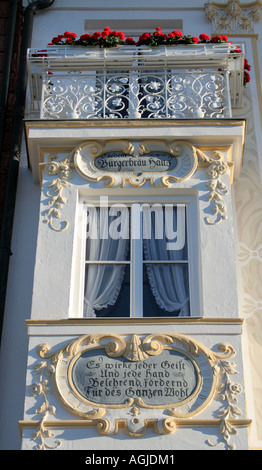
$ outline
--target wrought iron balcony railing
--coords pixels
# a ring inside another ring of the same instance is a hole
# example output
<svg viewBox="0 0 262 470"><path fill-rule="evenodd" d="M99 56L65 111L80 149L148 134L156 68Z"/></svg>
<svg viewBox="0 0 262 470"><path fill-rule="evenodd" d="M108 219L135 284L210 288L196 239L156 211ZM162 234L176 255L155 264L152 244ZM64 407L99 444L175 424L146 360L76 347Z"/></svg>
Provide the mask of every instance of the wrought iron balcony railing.
<svg viewBox="0 0 262 470"><path fill-rule="evenodd" d="M40 112L40 119L52 119L161 118L231 118L231 107L240 107L242 100L244 61L244 53L234 53L236 45L222 44L204 45L164 47L159 48L124 46L112 49L86 48L67 46L56 47L52 46L47 50L29 49L28 54L31 110Z"/></svg>

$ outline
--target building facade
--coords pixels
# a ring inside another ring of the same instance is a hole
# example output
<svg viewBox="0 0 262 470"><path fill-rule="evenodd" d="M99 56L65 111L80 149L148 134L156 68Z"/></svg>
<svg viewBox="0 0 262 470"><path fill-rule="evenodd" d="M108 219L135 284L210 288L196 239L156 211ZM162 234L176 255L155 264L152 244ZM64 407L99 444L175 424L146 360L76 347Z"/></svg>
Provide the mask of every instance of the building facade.
<svg viewBox="0 0 262 470"><path fill-rule="evenodd" d="M155 2L133 2L132 6L119 5L119 1L101 2L55 0L24 4L26 57L26 72L22 47L20 72L26 73L25 105L18 180L2 337L1 370L1 445L2 449L103 450L247 450L261 447L261 398L262 378L259 364L262 353L261 328L261 105L260 58L261 2L208 2L187 0L177 5L168 0L162 8Z"/></svg>

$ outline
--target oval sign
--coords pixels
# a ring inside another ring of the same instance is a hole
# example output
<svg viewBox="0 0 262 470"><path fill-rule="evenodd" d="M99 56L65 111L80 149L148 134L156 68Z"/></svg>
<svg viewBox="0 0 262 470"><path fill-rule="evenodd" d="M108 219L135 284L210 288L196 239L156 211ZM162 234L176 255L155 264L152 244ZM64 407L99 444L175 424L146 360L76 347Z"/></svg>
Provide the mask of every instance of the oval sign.
<svg viewBox="0 0 262 470"><path fill-rule="evenodd" d="M103 171L112 172L135 172L133 173L142 172L164 172L172 170L176 165L176 159L168 153L162 152L152 152L149 154L137 157L129 155L127 155L122 152L115 151L105 153L94 160L94 166L98 169Z"/></svg>
<svg viewBox="0 0 262 470"><path fill-rule="evenodd" d="M151 407L159 407L188 401L197 393L199 386L199 375L193 362L185 354L172 350L164 350L160 355L150 356L144 360L135 362L129 361L123 357L115 358L108 357L103 349L99 350L86 350L74 360L71 370L71 385L77 395L89 403L93 403L107 406L114 405L120 406L131 399L140 399L147 405Z"/></svg>

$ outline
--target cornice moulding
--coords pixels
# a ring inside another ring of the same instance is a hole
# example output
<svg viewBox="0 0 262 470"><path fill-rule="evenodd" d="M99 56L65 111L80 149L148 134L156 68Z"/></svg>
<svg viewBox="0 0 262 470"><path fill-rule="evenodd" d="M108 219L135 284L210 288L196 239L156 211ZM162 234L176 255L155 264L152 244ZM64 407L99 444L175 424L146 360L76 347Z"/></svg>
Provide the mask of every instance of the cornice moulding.
<svg viewBox="0 0 262 470"><path fill-rule="evenodd" d="M83 333L87 327L91 332L100 332L105 330L110 331L121 331L122 333L129 334L133 327L138 331L143 332L145 327L155 331L161 329L161 331L174 329L175 331L192 335L196 334L199 335L215 335L219 333L224 334L237 335L241 335L244 323L244 320L240 318L199 318L187 317L186 319L180 318L145 318L100 318L91 319L85 318L74 318L59 320L37 319L26 320L26 326L28 338L43 336L52 334L54 336L75 336Z"/></svg>
<svg viewBox="0 0 262 470"><path fill-rule="evenodd" d="M245 319L239 318L196 318L190 317L182 318L150 318L144 317L142 318L100 318L102 319L94 318L75 318L58 320L56 319L31 319L25 320L27 327L34 326L49 326L56 325L60 326L67 325L107 325L118 324L122 325L127 324L127 325L134 324L154 324L184 324L231 324L242 325Z"/></svg>

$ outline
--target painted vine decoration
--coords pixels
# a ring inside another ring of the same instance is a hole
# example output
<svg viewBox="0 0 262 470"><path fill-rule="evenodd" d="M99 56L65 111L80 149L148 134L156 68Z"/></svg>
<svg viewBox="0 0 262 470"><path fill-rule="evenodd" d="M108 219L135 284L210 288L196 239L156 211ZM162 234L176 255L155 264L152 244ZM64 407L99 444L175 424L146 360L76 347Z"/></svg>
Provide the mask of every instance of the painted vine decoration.
<svg viewBox="0 0 262 470"><path fill-rule="evenodd" d="M132 37L125 37L125 33L114 30L112 31L110 27L105 27L102 32L98 31L92 34L87 33L80 35L79 39L77 38L77 34L73 32L67 31L52 38L51 42L48 43L49 46L63 45L80 46L88 47L93 46L98 46L101 48L106 48L117 47L123 45L128 45L139 46L144 45L154 47L165 45L169 46L184 45L209 44L221 44L225 43L232 44L228 39L228 35L217 35L211 38L206 34L202 33L198 37L190 35L185 35L179 30L174 30L166 34L162 32L161 27L156 27L155 31L152 34L147 32L143 33L136 42ZM249 72L251 68L246 58L244 61L244 72L243 85L246 86L246 84L250 82L250 76ZM241 53L241 49L237 45L231 52L235 54L237 53ZM41 51L43 56L45 51Z"/></svg>
<svg viewBox="0 0 262 470"><path fill-rule="evenodd" d="M207 175L210 179L206 185L210 191L207 197L207 200L213 203L212 212L218 218L214 221L211 220L210 217L206 217L207 223L211 225L215 225L222 221L227 219L226 208L225 204L223 204L222 199L224 195L228 194L228 190L226 185L221 181L220 177L226 174L228 170L228 163L221 161L217 162L212 162L209 166L207 171Z"/></svg>
<svg viewBox="0 0 262 470"><path fill-rule="evenodd" d="M30 395L36 398L41 396L42 400L42 404L35 410L36 415L40 415L40 422L38 426L34 432L32 438L35 441L40 441L40 443L36 445L36 450L55 449L61 446L61 441L56 440L53 445L48 443L47 439L54 437L54 433L45 427L45 422L48 417L56 414L56 408L50 404L47 398L47 395L52 393L52 389L50 386L52 379L52 377L55 371L55 366L51 361L46 360L38 363L33 367L34 375L39 375L39 380L31 385L29 389ZM40 356L44 354L41 354L42 345L39 346L38 351ZM43 349L45 352L48 348L44 347Z"/></svg>
<svg viewBox="0 0 262 470"><path fill-rule="evenodd" d="M206 172L207 177L208 175L209 181L205 184L209 191L206 198L210 203L212 212L215 217L215 220L211 220L210 215L205 218L206 222L210 225L216 225L222 221L227 219L226 206L223 202L223 197L227 195L229 191L226 184L221 181L221 176L225 175L229 169L228 163L223 161L224 156L221 152L217 151L212 152L212 156L208 157L205 153L198 149L196 150L197 154L198 162L208 165Z"/></svg>
<svg viewBox="0 0 262 470"><path fill-rule="evenodd" d="M216 443L212 443L209 439L208 442L209 446L215 447L225 443L227 450L235 450L237 445L230 443L230 437L237 434L236 428L230 422L230 420L238 418L242 413L238 405L238 395L242 393L242 388L240 384L231 381L229 376L233 374L238 374L235 363L221 360L216 367L216 372L221 375L222 381L218 388L218 397L224 403L223 407L219 410L217 416L222 419L218 429L218 433L221 437L221 440Z"/></svg>
<svg viewBox="0 0 262 470"><path fill-rule="evenodd" d="M54 224L54 219L59 219L61 214L60 215L60 210L67 202L67 198L62 195L64 187L68 187L72 185L67 181L73 178L73 174L71 170L75 167L71 161L70 156L61 161L54 161L58 158L56 154L51 154L48 158L48 162L39 165L44 166L44 170L46 174L52 176L56 176L48 185L48 190L46 194L49 197L48 204L50 208L44 212L45 220L44 218L44 223L46 223L54 230L58 232L65 231L68 227L68 221L62 221L58 229Z"/></svg>

